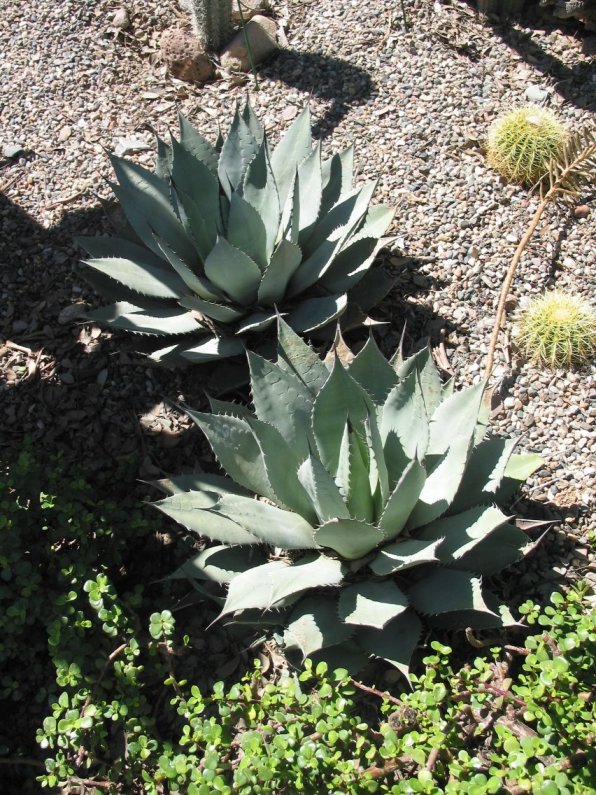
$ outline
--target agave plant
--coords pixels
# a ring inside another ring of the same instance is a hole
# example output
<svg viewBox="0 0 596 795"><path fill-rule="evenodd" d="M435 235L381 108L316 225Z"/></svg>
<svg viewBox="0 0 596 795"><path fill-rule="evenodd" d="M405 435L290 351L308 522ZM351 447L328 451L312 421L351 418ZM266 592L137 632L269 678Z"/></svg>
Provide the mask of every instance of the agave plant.
<svg viewBox="0 0 596 795"><path fill-rule="evenodd" d="M322 162L320 145L312 143L309 110L305 107L272 153L261 125L248 103L242 112L236 110L228 136L212 145L180 115L180 140L173 137L170 146L159 139L155 174L120 157L111 157L119 184L112 186L131 227L126 237L84 238L81 242L92 258L85 261L88 277L98 290L117 302L89 314L90 319L139 334L156 336L160 343L150 357L157 361L185 360L198 364L243 353L245 336L258 334L274 323L277 309L298 334L312 334L339 318L351 299L365 312L387 292L392 283L379 269L365 279L394 213L386 206L368 207L376 184L352 187L353 155L351 147Z"/></svg>
<svg viewBox="0 0 596 795"><path fill-rule="evenodd" d="M371 339L346 367L337 355L329 367L280 319L277 362L248 353L254 410L214 399L211 413L188 412L203 431L227 476L211 474L185 475L156 483L168 495L155 506L190 530L220 543L205 549L175 574L192 578L206 593L205 580L227 589L220 613L237 621L278 625L285 646L305 656L321 654L333 664L362 666L371 655L388 661L407 675L410 657L419 640L424 620L433 626L451 628L507 626L516 623L507 608L484 588L481 580L518 560L531 549L525 534L496 506L540 464L540 457L513 454L516 441L484 437L488 423L482 384L454 393L450 384L443 387L428 349L404 361L398 356L388 363Z"/></svg>

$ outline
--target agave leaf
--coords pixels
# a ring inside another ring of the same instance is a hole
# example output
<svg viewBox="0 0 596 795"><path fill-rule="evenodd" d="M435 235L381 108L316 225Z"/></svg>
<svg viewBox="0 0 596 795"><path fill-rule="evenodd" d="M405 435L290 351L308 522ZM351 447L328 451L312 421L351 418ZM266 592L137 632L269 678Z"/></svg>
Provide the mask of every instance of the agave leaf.
<svg viewBox="0 0 596 795"><path fill-rule="evenodd" d="M156 136L156 142L157 148L155 168L154 171L156 176L160 179L167 182L171 175L172 157L172 148L162 139L158 136Z"/></svg>
<svg viewBox="0 0 596 795"><path fill-rule="evenodd" d="M191 291L201 298L208 301L217 301L224 297L224 294L211 282L206 277L195 274L170 246L155 234L154 237L159 249L175 271Z"/></svg>
<svg viewBox="0 0 596 795"><path fill-rule="evenodd" d="M233 495L222 495L217 504L210 509L212 513L219 515L235 522L260 539L262 543L288 550L293 549L312 549L317 547L314 538L314 528L298 514L277 507L253 498Z"/></svg>
<svg viewBox="0 0 596 795"><path fill-rule="evenodd" d="M261 272L257 264L246 254L233 246L224 238L218 237L216 245L211 251L204 264L205 274L215 286L224 291L235 301L246 306L255 303L261 278Z"/></svg>
<svg viewBox="0 0 596 795"><path fill-rule="evenodd" d="M231 197L229 213L227 223L226 238L231 244L245 253L254 260L263 272L268 264L267 242L267 231L259 213L248 201L236 191Z"/></svg>
<svg viewBox="0 0 596 795"><path fill-rule="evenodd" d="M439 458L438 462L427 476L418 501L413 510L407 525L410 530L433 521L444 513L450 506L459 487L468 460L471 443L469 438L455 437L447 451Z"/></svg>
<svg viewBox="0 0 596 795"><path fill-rule="evenodd" d="M315 283L320 280L332 264L337 253L348 236L353 230L365 212L375 187L375 183L371 183L361 188L353 191L329 212L327 216L315 226L313 233L306 243L299 237L299 242L304 251L305 259L302 265L292 279L289 285L289 294L293 296L303 292Z"/></svg>
<svg viewBox="0 0 596 795"><path fill-rule="evenodd" d="M217 241L217 236L223 229L224 224L221 215L221 205L219 201L212 205L202 201L194 195L185 192L182 187L176 186L173 191L177 202L178 210L193 241L202 264Z"/></svg>
<svg viewBox="0 0 596 795"><path fill-rule="evenodd" d="M298 167L295 189L298 193L299 202L298 223L298 231L304 238L308 237L319 215L322 193L321 150L320 142L317 143L309 155Z"/></svg>
<svg viewBox="0 0 596 795"><path fill-rule="evenodd" d="M469 627L473 629L485 629L507 627L523 627L520 623L516 621L506 605L500 603L490 591L482 591L482 598L487 609L479 610L471 610L465 609L460 611L456 610L429 616L428 621L435 627L453 630L459 630ZM474 586L479 588L478 580Z"/></svg>
<svg viewBox="0 0 596 795"><path fill-rule="evenodd" d="M215 414L225 414L241 418L247 419L253 415L249 408L241 404L220 400L213 397L209 396L209 402L211 411Z"/></svg>
<svg viewBox="0 0 596 795"><path fill-rule="evenodd" d="M422 625L419 619L412 610L407 610L401 613L381 630L370 627L362 628L357 635L357 641L360 646L369 653L388 662L399 670L409 680L409 666L412 655L416 648L422 632Z"/></svg>
<svg viewBox="0 0 596 795"><path fill-rule="evenodd" d="M264 550L259 547L252 547L247 550L239 546L233 547L225 545L217 545L206 549L187 561L166 579L195 579L214 582L220 585L228 584L239 574L266 562L266 556Z"/></svg>
<svg viewBox="0 0 596 795"><path fill-rule="evenodd" d="M270 311L256 312L245 317L236 327L235 333L239 336L248 333L259 333L270 327L277 320L277 311Z"/></svg>
<svg viewBox="0 0 596 795"><path fill-rule="evenodd" d="M302 252L298 246L286 239L282 239L276 248L264 272L258 292L258 301L260 306L272 306L283 299L290 280L302 262Z"/></svg>
<svg viewBox="0 0 596 795"><path fill-rule="evenodd" d="M270 609L287 597L311 588L335 586L339 584L343 577L343 566L339 561L322 555L315 556L307 556L291 565L281 561L274 561L254 568L234 578L230 584L226 601L221 616L235 611L253 608Z"/></svg>
<svg viewBox="0 0 596 795"><path fill-rule="evenodd" d="M345 623L382 629L387 623L406 610L408 606L408 599L392 580L361 582L343 588L339 597L338 608L339 616Z"/></svg>
<svg viewBox="0 0 596 795"><path fill-rule="evenodd" d="M312 416L313 430L322 463L333 477L338 471L339 455L346 419L346 417L354 428L361 428L366 418L374 411L374 407L366 392L351 378L342 365L338 357L336 357L331 373L315 399Z"/></svg>
<svg viewBox="0 0 596 795"><path fill-rule="evenodd" d="M128 288L147 296L166 299L179 297L185 293L185 283L174 273L167 266L162 260L159 265L151 262L140 262L122 257L112 257L87 260L82 261L89 267L119 282Z"/></svg>
<svg viewBox="0 0 596 795"><path fill-rule="evenodd" d="M425 401L419 377L417 371L412 371L391 390L383 406L380 421L380 432L384 445L390 432L395 434L408 458L412 459L417 455L420 459L424 454L428 444L429 427Z"/></svg>
<svg viewBox="0 0 596 795"><path fill-rule="evenodd" d="M260 144L264 138L264 130L259 119L254 112L253 109L248 100L247 100L241 114L242 118L256 142Z"/></svg>
<svg viewBox="0 0 596 795"><path fill-rule="evenodd" d="M219 495L227 494L246 495L248 492L228 477L215 474L199 472L181 474L171 478L166 478L151 482L152 485L169 495L192 491L205 491Z"/></svg>
<svg viewBox="0 0 596 795"><path fill-rule="evenodd" d="M395 367L399 379L404 379L414 371L418 373L418 379L425 403L427 416L431 417L443 398L441 380L432 356L430 347L428 345Z"/></svg>
<svg viewBox="0 0 596 795"><path fill-rule="evenodd" d="M513 454L510 458L505 469L504 477L496 493L496 500L501 503L507 502L521 485L538 469L544 464L544 460L537 454Z"/></svg>
<svg viewBox="0 0 596 795"><path fill-rule="evenodd" d="M282 210L282 215L280 223L280 235L284 238L297 245L299 240L300 210L300 188L296 174L292 183L284 206Z"/></svg>
<svg viewBox="0 0 596 795"><path fill-rule="evenodd" d="M454 437L460 437L472 441L479 413L485 386L484 381L477 385L457 392L440 404L432 414L429 427L430 437L426 455L443 455L449 448Z"/></svg>
<svg viewBox="0 0 596 795"><path fill-rule="evenodd" d="M371 334L365 345L352 361L348 368L349 375L366 390L376 404L383 404L392 388L397 384L397 377L393 369L379 349Z"/></svg>
<svg viewBox="0 0 596 795"><path fill-rule="evenodd" d="M345 310L347 303L346 295L332 295L312 298L302 301L295 309L287 314L287 323L298 333L307 334L322 328L338 318Z"/></svg>
<svg viewBox="0 0 596 795"><path fill-rule="evenodd" d="M482 442L473 449L461 483L455 498L450 508L450 513L459 513L477 504L494 501L499 486L503 478L506 467L518 440L511 439L492 438Z"/></svg>
<svg viewBox="0 0 596 795"><path fill-rule="evenodd" d="M298 166L311 153L312 145L310 109L307 105L296 118L273 152L271 158L271 165L277 185L279 196L280 206L284 208Z"/></svg>
<svg viewBox="0 0 596 795"><path fill-rule="evenodd" d="M394 489L412 460L405 452L402 444L399 438L395 432L390 431L387 436L383 448L385 463L387 467L390 489Z"/></svg>
<svg viewBox="0 0 596 795"><path fill-rule="evenodd" d="M350 515L334 480L317 458L309 455L298 470L298 477L302 485L309 496L317 514L319 521L323 523L335 518L344 519L349 519Z"/></svg>
<svg viewBox="0 0 596 795"><path fill-rule="evenodd" d="M315 541L321 546L333 549L343 557L349 560L358 560L383 543L386 537L380 528L355 519L335 519L322 524L315 532Z"/></svg>
<svg viewBox="0 0 596 795"><path fill-rule="evenodd" d="M412 539L406 539L393 542L383 547L377 556L369 565L372 571L379 576L385 576L420 565L437 562L436 550L441 543L442 539L431 541Z"/></svg>
<svg viewBox="0 0 596 795"><path fill-rule="evenodd" d="M192 197L197 213L197 217L205 221L213 245L221 226L221 221L219 209L219 196L220 190L218 178L206 164L188 152L184 146L173 138L172 142L173 158L171 178L176 192L180 191L181 196ZM187 209L191 226L194 230L192 222L194 214L190 214ZM182 201L185 210L187 205Z"/></svg>
<svg viewBox="0 0 596 795"><path fill-rule="evenodd" d="M311 427L311 414L313 403L312 395L306 386L298 377L256 354L249 352L248 356L251 378L251 387L255 412L259 419L276 427L301 461L309 454L309 439L313 439ZM286 469L285 464L282 469Z"/></svg>
<svg viewBox="0 0 596 795"><path fill-rule="evenodd" d="M348 244L362 239L371 238L382 238L386 233L395 215L396 208L383 205L376 205L369 208L361 224L353 236L348 242Z"/></svg>
<svg viewBox="0 0 596 795"><path fill-rule="evenodd" d="M107 323L118 330L125 330L144 335L180 335L200 331L200 325L192 316L190 312L179 308L155 308L147 309L125 302L118 302L109 306L100 308L86 314L90 320Z"/></svg>
<svg viewBox="0 0 596 795"><path fill-rule="evenodd" d="M329 376L329 371L319 357L293 330L279 315L278 322L278 366L296 375L307 387L316 396Z"/></svg>
<svg viewBox="0 0 596 795"><path fill-rule="evenodd" d="M206 340L198 344L193 341L170 346L154 351L149 357L152 361L161 362L177 362L185 360L192 363L203 363L210 362L220 359L236 356L244 351L244 346L241 341L235 338L209 336Z"/></svg>
<svg viewBox="0 0 596 795"><path fill-rule="evenodd" d="M252 417L248 421L261 449L267 477L272 489L276 496L276 503L297 513L309 522L316 523L317 518L311 501L299 480L297 474L299 463L298 451L286 441L280 432L275 426Z"/></svg>
<svg viewBox="0 0 596 795"><path fill-rule="evenodd" d="M508 518L496 509L488 507L471 509L461 514L442 519L423 528L417 535L426 539L436 538L438 533L444 530L445 540L437 554L441 562L453 568L462 569L484 575L490 575L501 571L522 558L527 540L526 534L508 522Z"/></svg>
<svg viewBox="0 0 596 795"><path fill-rule="evenodd" d="M77 238L77 242L83 247L92 258L106 258L121 257L156 267L163 266L164 258L162 254L157 255L139 243L122 237L100 236L82 236Z"/></svg>
<svg viewBox="0 0 596 795"><path fill-rule="evenodd" d="M239 309L228 304L219 304L201 299L196 296L188 296L179 300L179 304L185 308L196 311L220 323L231 323L242 317L244 313Z"/></svg>
<svg viewBox="0 0 596 795"><path fill-rule="evenodd" d="M152 504L158 509L191 531L226 544L235 544L248 545L261 543L259 538L234 521L213 512L209 509L217 503L222 496L214 493L190 491L190 492L178 493Z"/></svg>
<svg viewBox="0 0 596 795"><path fill-rule="evenodd" d="M360 281L371 266L379 251L385 243L377 238L370 237L357 240L346 247L337 255L320 280L322 285L331 292L345 292L354 288Z"/></svg>
<svg viewBox="0 0 596 795"><path fill-rule="evenodd" d="M390 540L396 539L405 526L423 491L426 479L426 472L424 468L415 458L407 466L386 503L383 513L379 520L379 526L385 531L386 537Z"/></svg>
<svg viewBox="0 0 596 795"><path fill-rule="evenodd" d="M170 202L168 185L151 172L123 158L112 156L111 161L120 185L111 185L130 224L143 243L160 257L161 253L153 237L153 229L190 264L197 260L197 252L194 245L177 216Z"/></svg>
<svg viewBox="0 0 596 795"><path fill-rule="evenodd" d="M306 596L298 602L290 616L284 636L284 646L289 649L296 648L302 653L303 659L321 649L341 643L349 638L354 632L354 628L338 621L337 599L320 596Z"/></svg>
<svg viewBox="0 0 596 795"><path fill-rule="evenodd" d="M373 307L382 301L393 287L397 279L397 275L390 275L385 269L373 265L364 272L358 282L350 287L348 296L350 302L359 307L363 312L367 312ZM394 318L394 322L397 322L397 318Z"/></svg>
<svg viewBox="0 0 596 795"><path fill-rule="evenodd" d="M473 618L475 614L486 613L493 617L497 617L488 606L483 595L480 579L467 572L444 568L434 568L425 577L409 587L408 592L412 606L418 611L429 616L447 613L456 613L463 623L458 626L462 628L469 625L465 621Z"/></svg>
<svg viewBox="0 0 596 795"><path fill-rule="evenodd" d="M339 250L365 216L377 183L372 181L359 188L355 188L338 202L326 215L322 216L308 239L304 244L304 250L307 255L311 254L327 240L340 240Z"/></svg>
<svg viewBox="0 0 596 795"><path fill-rule="evenodd" d="M266 260L268 261L273 251L277 237L281 216L280 199L269 159L266 142L264 140L257 153L249 165L244 178L242 191L244 199L257 211L263 222L266 232Z"/></svg>
<svg viewBox="0 0 596 795"><path fill-rule="evenodd" d="M374 520L374 505L369 480L369 456L364 444L357 433L352 431L349 435L349 447L348 486L346 502L350 515L354 518L369 523Z"/></svg>
<svg viewBox="0 0 596 795"><path fill-rule="evenodd" d="M180 135L180 143L188 153L209 168L212 174L217 175L219 155L215 147L196 130L189 122L183 114L179 112L178 116Z"/></svg>
<svg viewBox="0 0 596 795"><path fill-rule="evenodd" d="M325 663L329 672L339 668L346 670L352 675L357 675L360 670L365 667L368 661L368 656L353 639L349 640L337 645L326 647L310 655L311 661L314 669L321 662Z"/></svg>
<svg viewBox="0 0 596 795"><path fill-rule="evenodd" d="M289 297L298 296L320 280L323 275L333 262L340 245L339 240L325 240L315 252L306 258L295 272L291 278L287 288L287 293Z"/></svg>
<svg viewBox="0 0 596 795"><path fill-rule="evenodd" d="M322 179L323 191L320 212L321 217L335 206L341 197L349 193L352 189L353 169L353 145L349 147L322 163Z"/></svg>
<svg viewBox="0 0 596 795"><path fill-rule="evenodd" d="M236 108L229 133L224 142L219 156L218 173L221 184L228 199L230 199L233 191L237 191L241 184L249 164L256 154L261 145L252 134L249 126Z"/></svg>
<svg viewBox="0 0 596 795"><path fill-rule="evenodd" d="M223 468L232 479L252 492L273 500L275 496L268 479L261 449L255 436L247 420L237 417L195 412L187 409L187 413L197 424L205 434L214 453Z"/></svg>
<svg viewBox="0 0 596 795"><path fill-rule="evenodd" d="M389 496L389 474L385 460L383 447L377 423L376 413L369 414L364 424L364 429L366 436L366 445L368 449L369 461L369 486L375 505L375 516L380 516L383 508Z"/></svg>
<svg viewBox="0 0 596 795"><path fill-rule="evenodd" d="M474 444L477 445L481 443L485 438L490 423L491 405L491 393L485 391L482 396L474 433Z"/></svg>

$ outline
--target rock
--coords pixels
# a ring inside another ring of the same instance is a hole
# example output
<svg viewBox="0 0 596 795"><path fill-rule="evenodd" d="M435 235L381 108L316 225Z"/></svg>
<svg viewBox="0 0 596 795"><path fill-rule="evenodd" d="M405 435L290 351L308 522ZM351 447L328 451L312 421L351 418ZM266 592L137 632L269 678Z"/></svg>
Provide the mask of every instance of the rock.
<svg viewBox="0 0 596 795"><path fill-rule="evenodd" d="M204 83L212 77L214 71L213 66L209 58L202 49L198 40L192 35L180 29L172 29L164 32L161 37L160 46L161 53L171 75L175 78L189 82Z"/></svg>
<svg viewBox="0 0 596 795"><path fill-rule="evenodd" d="M73 322L78 320L82 320L86 318L86 313L88 308L86 304L80 302L68 305L61 310L58 316L58 323L61 325L68 325Z"/></svg>
<svg viewBox="0 0 596 795"><path fill-rule="evenodd" d="M67 141L71 137L72 133L72 129L69 125L64 125L60 130L58 134L58 138L59 142L63 143Z"/></svg>
<svg viewBox="0 0 596 795"><path fill-rule="evenodd" d="M241 0L241 4L242 16L245 22L257 15L270 10L271 6L269 0ZM238 4L237 0L233 0L232 5L232 21L234 25L239 25L243 22L238 8Z"/></svg>
<svg viewBox="0 0 596 795"><path fill-rule="evenodd" d="M582 204L576 206L573 211L574 217L579 218L587 218L590 213L590 207L586 204Z"/></svg>
<svg viewBox="0 0 596 795"><path fill-rule="evenodd" d="M545 101L548 97L548 91L535 84L531 83L527 86L525 93L525 97L528 101L537 103L541 103Z"/></svg>
<svg viewBox="0 0 596 795"><path fill-rule="evenodd" d="M127 9L124 7L118 7L114 13L111 24L112 27L120 30L124 30L128 28L130 24L130 21Z"/></svg>
<svg viewBox="0 0 596 795"><path fill-rule="evenodd" d="M21 144L15 143L6 143L2 148L2 154L6 159L11 159L24 152L24 148Z"/></svg>
<svg viewBox="0 0 596 795"><path fill-rule="evenodd" d="M248 72L251 68L250 60L245 41L245 32L252 51L252 56L255 64L260 63L279 49L277 38L277 25L273 20L260 15L255 15L246 25L244 30L239 31L221 53L220 62L223 68L232 71Z"/></svg>

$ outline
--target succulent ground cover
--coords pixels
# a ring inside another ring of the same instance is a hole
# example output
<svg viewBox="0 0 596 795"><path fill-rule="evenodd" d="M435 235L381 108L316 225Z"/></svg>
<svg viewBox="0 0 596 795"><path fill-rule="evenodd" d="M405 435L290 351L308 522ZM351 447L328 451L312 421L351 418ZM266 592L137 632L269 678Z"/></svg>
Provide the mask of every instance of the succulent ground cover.
<svg viewBox="0 0 596 795"><path fill-rule="evenodd" d="M180 404L207 411L202 375L149 369L127 340L83 319L101 304L85 282L76 236L116 235L124 224L105 179L114 179L105 150L153 170L154 132L167 141L181 111L206 138L231 123L236 99L243 105L246 89L229 78L200 89L170 80L155 59L160 33L178 13L173 0L135 4L127 31L111 26L114 2L42 1L26 6L5 2L0 23L0 57L5 74L0 137L0 460L15 460L29 435L34 445L30 457L43 468L24 493L26 469L4 489L2 520L13 521L1 567L20 593L5 590L3 658L11 713L28 726L28 743L17 742L16 722L5 723L0 774L5 790L38 792L45 759L54 759L56 781L75 774L69 792L110 791L106 779L123 775L112 763L129 741L129 768L136 782L146 773L157 787L196 768L162 723L173 692L201 730L202 699L222 703L253 662L244 640L218 625L204 631L218 613L179 582L160 586L154 581L202 550L180 545L175 525L133 513L148 489L140 483L202 468L213 473L213 457ZM279 18L287 14L288 49L263 69L252 104L274 146L309 100L315 138L330 155L356 141L357 185L378 177L377 200L398 208L390 233L397 238L384 258L398 282L375 316L388 321L375 335L385 357L397 348L405 325L404 346L408 356L430 343L444 383L455 372L457 391L479 382L502 275L538 201L523 188L505 185L487 164L480 146L493 119L540 91L571 130L589 123L594 101L588 39L572 22L538 27L531 15L506 29L482 25L467 3L406 2L407 30L393 0L345 3L275 3ZM531 542L542 532L529 518L555 521L534 554L491 578L490 587L508 604L519 606L528 596L542 603L583 576L593 580L589 533L593 525L594 385L590 370L547 370L518 359L505 332L497 349L490 423L497 438L523 437L523 448L545 460L510 509ZM587 652L563 673L564 661L587 637L583 632L554 650L547 639L537 639L526 691L515 690L514 699L540 701L535 724L512 699L469 686L447 717L449 741L419 727L411 728L390 747L395 759L426 743L427 756L403 763L412 788L433 791L458 775L457 791L483 792L492 776L483 741L504 731L485 714L484 695L510 720L496 767L555 777L555 786L581 792L581 774L590 764L576 749L587 745L581 714ZM589 299L594 296L593 211L586 193L568 213L547 209L506 298L511 316L522 300L556 286ZM336 752L346 735L310 739L326 727L309 724L314 682L305 697L271 692L272 709L298 715L310 736L295 765ZM447 631L441 642L454 648L454 672L491 679L472 643L523 646L525 638L486 631L458 640ZM322 684L325 699L333 682L351 726L372 725L368 762L383 770L369 710L379 697L369 693L355 704L333 679ZM442 650L428 647L425 636L411 667L437 726L432 679ZM274 646L263 648L257 687L273 682L282 669ZM550 637L567 621L569 605L554 604L544 627ZM389 667L380 666L373 685L397 698ZM259 731L263 719L245 688L247 725ZM522 776L507 774L507 787L529 786ZM524 664L515 651L510 673L517 675ZM214 736L197 732L198 753ZM493 686L510 694L507 672ZM258 760L263 749L254 738L246 740ZM532 727L545 741L518 734ZM228 712L212 731L231 726ZM573 727L558 723L565 714L573 716ZM550 697L560 675L565 689ZM348 340L359 351L364 335ZM31 739L38 728L44 751ZM429 781L429 768L437 769L437 782ZM51 634L55 623L70 632ZM227 682L213 691L214 677ZM332 714L329 732L339 731Z"/></svg>

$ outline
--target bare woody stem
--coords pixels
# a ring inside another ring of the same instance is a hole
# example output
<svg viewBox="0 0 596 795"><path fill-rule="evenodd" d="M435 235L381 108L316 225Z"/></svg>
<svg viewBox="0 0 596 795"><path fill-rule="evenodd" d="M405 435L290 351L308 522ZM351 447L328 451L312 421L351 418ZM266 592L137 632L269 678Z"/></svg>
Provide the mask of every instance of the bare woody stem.
<svg viewBox="0 0 596 795"><path fill-rule="evenodd" d="M494 324L488 350L484 376L487 381L491 377L494 363L494 356L504 314L506 300L518 265L525 249L534 232L543 213L549 202L559 194L563 194L572 197L577 196L577 186L578 170L589 158L593 157L596 147L591 140L571 161L566 163L556 179L550 176L550 186L548 191L541 196L541 200L527 229L516 249L505 276L500 295Z"/></svg>
<svg viewBox="0 0 596 795"><path fill-rule="evenodd" d="M488 380L492 374L495 352L504 313L507 298L518 264L525 249L534 232L551 196L552 188L541 201L536 210L531 222L519 243L509 266L502 286L496 313L496 315L488 350L484 377Z"/></svg>

